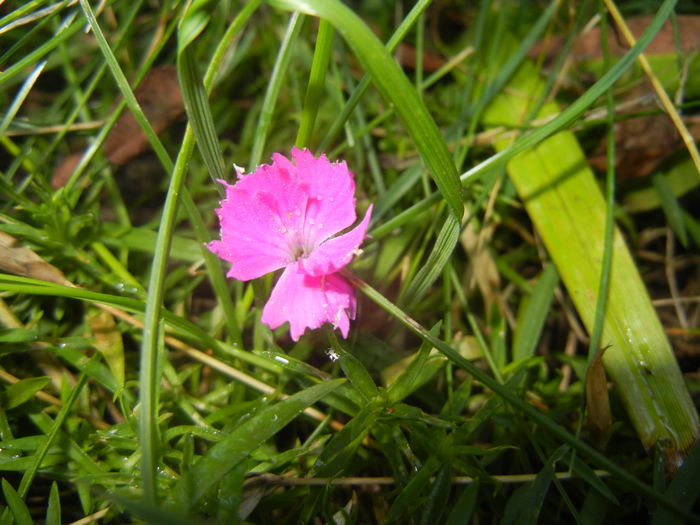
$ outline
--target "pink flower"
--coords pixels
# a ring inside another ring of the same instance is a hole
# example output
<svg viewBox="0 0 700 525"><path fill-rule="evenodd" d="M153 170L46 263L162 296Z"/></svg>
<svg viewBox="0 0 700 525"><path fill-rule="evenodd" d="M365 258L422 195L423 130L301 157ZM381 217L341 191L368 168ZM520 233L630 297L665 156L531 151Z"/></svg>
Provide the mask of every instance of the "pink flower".
<svg viewBox="0 0 700 525"><path fill-rule="evenodd" d="M371 213L371 205L362 221L354 229L338 236L356 221L353 175L344 162L332 163L323 155L316 158L307 150L293 148L291 152L294 163L279 154L272 155L272 165L261 165L252 174L242 175L234 186L221 181L226 187L226 198L216 211L220 221L221 239L207 245L211 251L232 264L227 276L243 281L254 279L280 268L284 270L263 310L262 321L273 329L289 321L292 340L298 340L307 328L317 328L328 321L347 338L350 320L355 318L356 302L353 287L337 272L352 260L365 236Z"/></svg>

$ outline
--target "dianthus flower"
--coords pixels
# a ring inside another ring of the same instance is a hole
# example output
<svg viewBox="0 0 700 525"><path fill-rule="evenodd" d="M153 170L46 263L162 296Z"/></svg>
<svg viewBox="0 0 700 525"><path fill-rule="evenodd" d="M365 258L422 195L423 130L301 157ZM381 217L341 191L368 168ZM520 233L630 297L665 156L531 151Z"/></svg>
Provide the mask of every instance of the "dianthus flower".
<svg viewBox="0 0 700 525"><path fill-rule="evenodd" d="M246 282L278 269L284 268L262 312L262 321L273 329L289 321L291 338L297 341L307 328L315 329L328 321L347 338L350 319L355 319L356 303L354 288L337 272L352 260L365 236L371 213L371 205L363 219L353 230L340 234L356 221L353 175L344 162L330 163L324 154L317 158L308 151L293 148L291 152L293 162L279 154L273 154L271 165L261 165L251 174L241 174L234 186L222 181L226 188L226 197L216 211L219 218L221 239L211 242L207 248L232 265L227 276Z"/></svg>

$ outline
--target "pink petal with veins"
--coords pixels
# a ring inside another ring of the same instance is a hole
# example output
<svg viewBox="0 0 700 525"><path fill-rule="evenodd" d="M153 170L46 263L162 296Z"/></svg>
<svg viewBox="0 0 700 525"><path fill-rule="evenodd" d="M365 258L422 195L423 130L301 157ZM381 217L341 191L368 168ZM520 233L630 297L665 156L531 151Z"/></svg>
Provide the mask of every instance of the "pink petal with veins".
<svg viewBox="0 0 700 525"><path fill-rule="evenodd" d="M316 246L326 239L336 234L352 225L356 219L353 174L349 171L345 162L330 163L324 154L316 158L307 150L300 150L293 147L292 154L299 178L308 184L308 201L305 218L305 239L310 244ZM283 159L291 166L291 162L280 155L277 160Z"/></svg>
<svg viewBox="0 0 700 525"><path fill-rule="evenodd" d="M356 301L353 287L338 274L315 276L308 275L301 267L299 263L291 263L284 271L273 289L269 299L263 310L261 321L274 330L286 322L290 323L290 335L295 342L302 336L306 328L316 329L327 321L340 330L343 337L347 337L349 329L349 321L355 317Z"/></svg>
<svg viewBox="0 0 700 525"><path fill-rule="evenodd" d="M319 276L334 273L350 263L360 245L366 236L366 232L372 212L372 205L370 205L362 221L352 230L344 234L326 241L321 244L306 258L300 259L300 262L305 271L310 275Z"/></svg>

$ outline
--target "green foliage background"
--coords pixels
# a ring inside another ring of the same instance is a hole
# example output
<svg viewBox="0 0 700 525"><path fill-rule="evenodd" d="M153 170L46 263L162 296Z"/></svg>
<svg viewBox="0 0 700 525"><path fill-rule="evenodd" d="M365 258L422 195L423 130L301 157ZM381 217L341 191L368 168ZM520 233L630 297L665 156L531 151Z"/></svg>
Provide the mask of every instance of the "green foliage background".
<svg viewBox="0 0 700 525"><path fill-rule="evenodd" d="M575 35L605 6L596 2L338 2L334 0L107 2L34 1L0 7L0 196L0 358L0 469L3 480L0 523L68 523L89 516L107 523L429 523L573 521L584 523L650 518L660 523L692 521L700 460L695 378L685 382L646 290L655 269L635 255L646 228L668 225L668 243L696 261L700 226L691 213L699 172L679 153L649 179L616 187L613 161L616 102L639 77L634 60L666 22L693 9L672 1L629 4L623 15L655 15L638 44L617 61L604 52L598 64L578 64L595 78L583 88L580 70L564 67L572 41L565 38L550 64L533 47L556 34ZM360 309L347 341L326 330L310 332L294 345L283 328L272 332L258 320L274 278L248 283L226 281L223 264L203 247L216 233L217 179L234 179L233 163L250 169L296 144L346 161L356 176L359 213L375 203L370 235L347 276L359 290ZM184 103L181 116L159 126L137 88L141 81L173 67ZM103 145L122 114L129 112L149 146L122 166L109 161ZM611 424L593 425L608 415L600 405L584 407L587 371L600 348L613 386ZM697 71L692 55L674 54L654 67L675 67L666 88L682 91L683 112L695 112ZM609 136L609 171L596 179L585 161L599 135ZM56 183L56 167L71 154L77 155L66 179ZM697 267L668 280L697 283ZM689 338L698 335L691 318L680 323ZM656 211L640 218L634 209Z"/></svg>

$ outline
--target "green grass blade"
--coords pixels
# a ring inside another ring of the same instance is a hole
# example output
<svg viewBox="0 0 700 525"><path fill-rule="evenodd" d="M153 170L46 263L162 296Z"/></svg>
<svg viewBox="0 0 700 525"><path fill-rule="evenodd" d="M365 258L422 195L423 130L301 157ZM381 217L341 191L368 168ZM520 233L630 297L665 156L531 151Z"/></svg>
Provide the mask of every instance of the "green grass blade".
<svg viewBox="0 0 700 525"><path fill-rule="evenodd" d="M10 106L6 111L2 120L0 123L0 136L4 135L19 109L34 85L46 65L46 61L41 61L26 78Z"/></svg>
<svg viewBox="0 0 700 525"><path fill-rule="evenodd" d="M471 523L478 497L480 483L478 479L475 479L470 485L465 488L457 501L451 510L446 522L446 525L460 525L466 523Z"/></svg>
<svg viewBox="0 0 700 525"><path fill-rule="evenodd" d="M410 283L401 301L410 305L421 298L423 295L441 274L444 267L451 257L454 248L459 239L460 229L460 222L454 215L450 214L447 218L436 238L435 245L427 260Z"/></svg>
<svg viewBox="0 0 700 525"><path fill-rule="evenodd" d="M334 332L329 331L329 337L332 348L338 353L338 360L343 371L353 387L359 392L366 402L373 400L379 396L379 390L365 367L360 360L344 349Z"/></svg>
<svg viewBox="0 0 700 525"><path fill-rule="evenodd" d="M28 401L30 399L39 391L48 385L52 380L48 377L35 377L24 379L10 386L5 390L6 402L6 409L12 409L17 407Z"/></svg>
<svg viewBox="0 0 700 525"><path fill-rule="evenodd" d="M241 461L295 418L306 408L334 390L343 383L345 379L335 379L305 389L277 403L265 407L248 419L230 434L216 444L194 464L192 468L178 484L179 500L195 505L206 491L208 490Z"/></svg>
<svg viewBox="0 0 700 525"><path fill-rule="evenodd" d="M658 196L660 202L669 224L679 239L683 246L688 247L688 235L683 218L683 210L676 196L664 176L660 174L654 174L652 177L652 182Z"/></svg>
<svg viewBox="0 0 700 525"><path fill-rule="evenodd" d="M555 266L550 264L545 267L538 280L531 295L523 300L519 308L513 340L513 361L517 361L534 356L538 341L546 320L558 281L558 276Z"/></svg>
<svg viewBox="0 0 700 525"><path fill-rule="evenodd" d="M416 145L438 188L458 220L463 214L462 192L455 166L440 132L414 87L382 44L367 26L352 10L336 0L274 0L271 4L288 9L296 9L329 21L347 42L385 99L393 104L397 114Z"/></svg>
<svg viewBox="0 0 700 525"><path fill-rule="evenodd" d="M603 237L603 254L601 262L600 276L594 317L590 332L590 339L588 351L588 361L590 366L601 347L601 339L609 297L615 227L614 217L615 205L615 172L614 165L615 147L614 124L614 99L612 89L606 93L607 121L607 141L605 199L605 206L606 210ZM609 60L607 21L600 5L602 25L601 24L602 45L607 67Z"/></svg>
<svg viewBox="0 0 700 525"><path fill-rule="evenodd" d="M74 404L78 398L86 381L86 376L83 373L72 390L70 396L61 408L43 442L33 457L33 461L30 467L24 473L18 489L18 495L22 498L26 497L32 482L50 448L54 442L58 434L73 408Z"/></svg>
<svg viewBox="0 0 700 525"><path fill-rule="evenodd" d="M538 522L538 517L551 483L554 477L554 465L563 453L563 449L559 448L554 454L552 458L549 458L543 469L539 472L533 481L516 489L506 505L500 525L512 525L517 523L519 525L533 525Z"/></svg>
<svg viewBox="0 0 700 525"><path fill-rule="evenodd" d="M295 12L291 16L274 65L261 108L254 140L251 151L248 170L252 172L261 162L265 143L272 121L274 110L278 96L282 88L285 75L291 59L291 51L303 25L304 20L299 13Z"/></svg>
<svg viewBox="0 0 700 525"><path fill-rule="evenodd" d="M195 65L194 51L191 45L179 48L177 67L178 75L186 112L202 157L208 169L213 181L226 179L227 172L225 168L218 137L216 133L206 92L200 76ZM185 24L186 18L180 24Z"/></svg>
<svg viewBox="0 0 700 525"><path fill-rule="evenodd" d="M6 523L11 512L15 525L32 525L33 523L29 510L25 503L12 486L4 477L2 480L2 490L7 507L3 513L2 521Z"/></svg>
<svg viewBox="0 0 700 525"><path fill-rule="evenodd" d="M324 91L326 74L333 47L333 28L326 20L321 20L319 24L314 55L299 128L296 140L296 147L303 148L309 146L320 102Z"/></svg>
<svg viewBox="0 0 700 525"><path fill-rule="evenodd" d="M332 143L341 131L344 125L370 85L370 78L366 75L355 88L348 99L337 117L329 128L319 146L320 151L325 151ZM433 0L418 0L388 41L386 45L386 49L389 53L393 52L432 1Z"/></svg>
<svg viewBox="0 0 700 525"><path fill-rule="evenodd" d="M61 525L61 509L60 496L58 486L55 481L53 481L50 490L45 521L45 525Z"/></svg>

